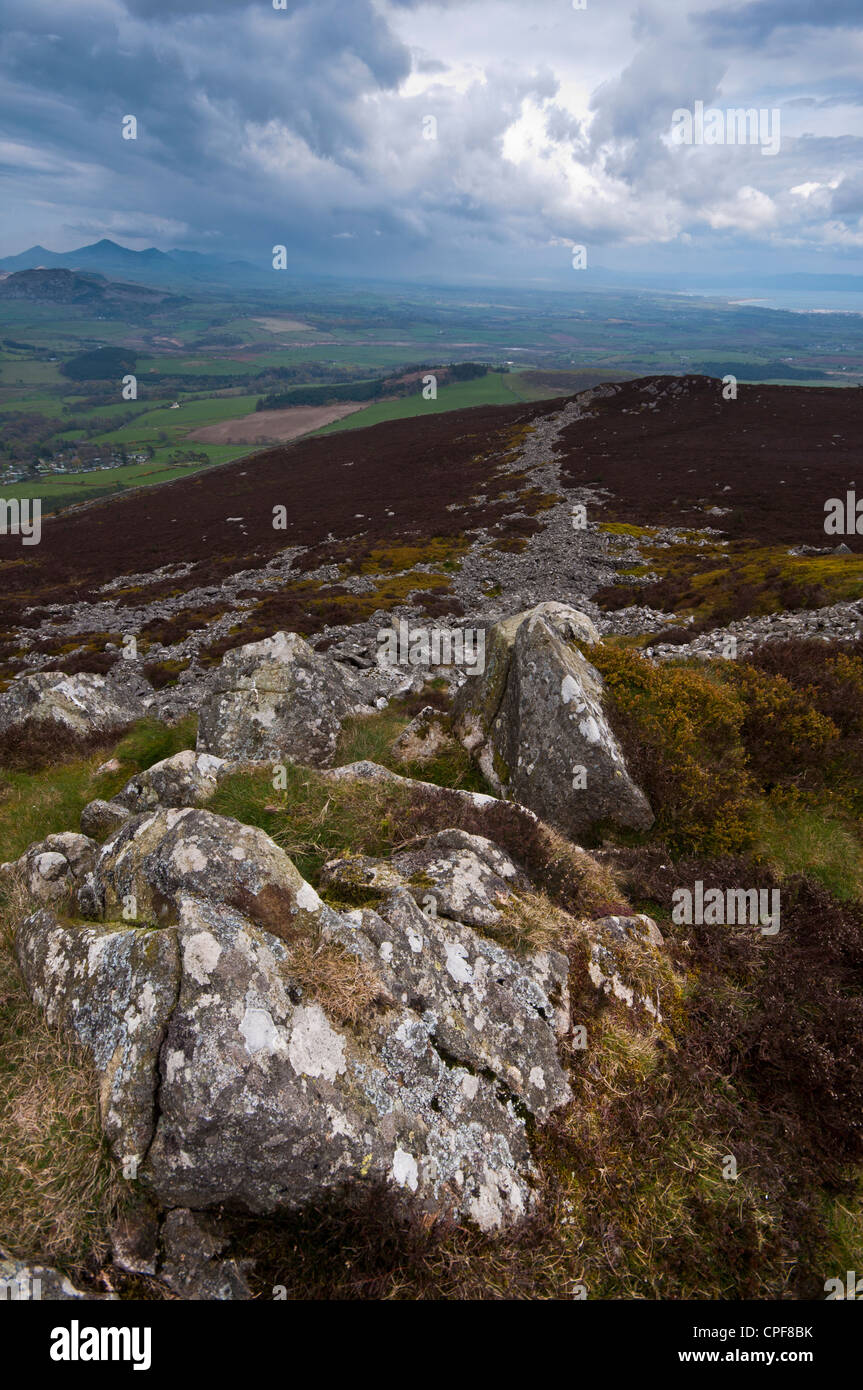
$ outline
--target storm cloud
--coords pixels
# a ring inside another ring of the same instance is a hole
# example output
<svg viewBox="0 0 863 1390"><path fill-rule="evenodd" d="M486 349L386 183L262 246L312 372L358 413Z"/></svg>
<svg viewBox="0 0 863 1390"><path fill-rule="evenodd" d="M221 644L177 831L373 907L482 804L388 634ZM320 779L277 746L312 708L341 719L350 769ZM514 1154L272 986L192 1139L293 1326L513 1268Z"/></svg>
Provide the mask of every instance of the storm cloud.
<svg viewBox="0 0 863 1390"><path fill-rule="evenodd" d="M857 0L760 0L720 10L713 0L589 0L583 10L566 0L289 0L284 10L262 0L2 0L0 162L5 208L0 253L11 254L36 241L60 251L107 234L137 248L152 244L222 252L265 264L274 243L286 243L296 268L343 274L548 279L567 273L572 244L586 244L594 261L645 268L667 253L696 267L727 261L795 268L854 269L863 248L863 99L859 77L863 24ZM782 112L782 143L776 159L765 159L757 146L674 147L668 138L673 112L699 101L722 108L766 108ZM123 139L124 117L137 121L137 140Z"/></svg>

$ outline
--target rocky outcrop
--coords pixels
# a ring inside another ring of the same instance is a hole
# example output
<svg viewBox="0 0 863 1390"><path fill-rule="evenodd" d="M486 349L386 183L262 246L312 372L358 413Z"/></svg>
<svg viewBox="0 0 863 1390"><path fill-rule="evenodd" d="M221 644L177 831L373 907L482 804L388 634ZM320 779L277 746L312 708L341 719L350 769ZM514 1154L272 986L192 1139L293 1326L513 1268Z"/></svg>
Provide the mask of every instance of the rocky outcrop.
<svg viewBox="0 0 863 1390"><path fill-rule="evenodd" d="M485 676L465 681L455 699L454 726L465 747L474 755L487 779L501 794L523 803L566 834L576 838L597 822L644 830L652 824L653 816L642 790L633 782L605 712L603 680L574 643L586 646L599 639L591 622L583 615L558 604L545 604L495 625L488 634Z"/></svg>
<svg viewBox="0 0 863 1390"><path fill-rule="evenodd" d="M355 712L371 713L360 674L315 652L298 634L281 632L268 639L229 651L219 667L211 693L205 698L200 709L197 746L199 752L216 755L232 762L291 761L322 767L331 763L344 717Z"/></svg>
<svg viewBox="0 0 863 1390"><path fill-rule="evenodd" d="M0 696L0 733L25 724L54 723L75 734L88 734L95 731L114 729L132 723L145 715L153 703L154 693L148 682L129 669L129 664L121 661L106 675L83 673L68 675L60 671L33 672L19 677Z"/></svg>
<svg viewBox="0 0 863 1390"><path fill-rule="evenodd" d="M371 907L338 912L324 903L278 847L261 832L205 811L186 808L133 816L94 856L78 863L106 920L90 926L64 923L45 907L31 914L16 931L16 949L27 989L53 1022L67 1026L91 1050L98 1074L103 1125L118 1161L135 1161L137 1174L163 1209L219 1208L265 1213L292 1208L350 1184L385 1182L405 1208L470 1218L489 1231L510 1225L532 1209L534 1177L525 1116L544 1119L570 1096L556 1041L567 1026L567 958L551 950L517 958L464 922L524 878L508 856L482 838L449 831L407 849L394 864L391 890ZM359 1022L346 1021L332 983L341 970L366 1001ZM441 913L422 911L408 885L420 875L436 886ZM131 901L140 921L119 920Z"/></svg>
<svg viewBox="0 0 863 1390"><path fill-rule="evenodd" d="M386 860L354 855L325 864L321 877L322 885L349 893L359 891L383 896L399 887L410 893L424 910L482 929L494 927L501 920L501 906L516 888L530 887L525 875L507 855L487 838L455 829L449 829L429 836Z"/></svg>

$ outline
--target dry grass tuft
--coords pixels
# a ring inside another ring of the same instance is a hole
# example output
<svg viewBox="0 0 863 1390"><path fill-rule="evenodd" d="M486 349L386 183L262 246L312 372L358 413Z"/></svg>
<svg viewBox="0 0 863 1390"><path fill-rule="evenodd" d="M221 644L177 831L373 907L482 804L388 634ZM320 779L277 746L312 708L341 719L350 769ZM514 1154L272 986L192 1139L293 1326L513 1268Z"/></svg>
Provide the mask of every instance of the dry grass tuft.
<svg viewBox="0 0 863 1390"><path fill-rule="evenodd" d="M373 1010L390 1006L394 1002L368 965L340 943L319 940L299 943L292 948L288 970L291 978L320 1003L329 1015L344 1025L358 1026L368 1019Z"/></svg>

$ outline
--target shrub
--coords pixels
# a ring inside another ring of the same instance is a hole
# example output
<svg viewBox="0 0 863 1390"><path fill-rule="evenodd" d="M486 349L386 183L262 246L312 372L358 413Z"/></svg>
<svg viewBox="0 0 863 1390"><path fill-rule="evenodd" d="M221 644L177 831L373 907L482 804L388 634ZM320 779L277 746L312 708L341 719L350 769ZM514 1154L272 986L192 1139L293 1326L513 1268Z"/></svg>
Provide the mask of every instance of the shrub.
<svg viewBox="0 0 863 1390"><path fill-rule="evenodd" d="M679 665L654 665L631 649L602 646L591 651L591 658L606 680L612 703L612 722L622 744L633 777L644 788L656 816L656 834L667 840L673 850L717 853L739 849L749 841L748 819L754 787L747 770L741 732L745 716L744 706L733 690L726 689L711 670Z"/></svg>
<svg viewBox="0 0 863 1390"><path fill-rule="evenodd" d="M839 738L839 731L833 721L813 707L814 691L810 688L795 688L783 675L770 673L743 662L728 664L722 671L724 682L739 694L746 710L740 731L750 767L763 781L790 775L818 763L833 741Z"/></svg>

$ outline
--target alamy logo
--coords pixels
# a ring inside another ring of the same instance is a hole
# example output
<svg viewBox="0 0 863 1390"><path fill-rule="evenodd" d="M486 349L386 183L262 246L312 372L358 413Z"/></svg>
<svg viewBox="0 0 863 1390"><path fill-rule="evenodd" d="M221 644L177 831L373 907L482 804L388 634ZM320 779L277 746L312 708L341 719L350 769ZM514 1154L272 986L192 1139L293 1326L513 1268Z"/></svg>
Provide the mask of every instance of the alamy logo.
<svg viewBox="0 0 863 1390"><path fill-rule="evenodd" d="M844 498L832 498L825 502L824 507L825 513L824 530L826 534L839 535L863 534L863 496L858 502L855 491L849 489Z"/></svg>
<svg viewBox="0 0 863 1390"><path fill-rule="evenodd" d="M406 620L399 620L398 626L380 630L377 635L379 650L389 664L428 667L455 666L464 668L469 675L483 674L485 663L485 629L410 628Z"/></svg>
<svg viewBox="0 0 863 1390"><path fill-rule="evenodd" d="M50 1358L55 1361L132 1361L134 1370L149 1370L151 1363L151 1328L145 1328L80 1326L78 1320L72 1320L69 1327L55 1327L51 1333Z"/></svg>
<svg viewBox="0 0 863 1390"><path fill-rule="evenodd" d="M10 534L21 536L23 545L38 545L41 538L41 498L32 499L32 521L31 517L31 500L26 498L16 498L6 499L0 498L0 535Z"/></svg>
<svg viewBox="0 0 863 1390"><path fill-rule="evenodd" d="M0 1301L41 1301L41 1280L27 1275L0 1279Z"/></svg>
<svg viewBox="0 0 863 1390"><path fill-rule="evenodd" d="M779 109L731 108L724 111L717 108L705 108L703 101L697 100L692 111L686 108L676 108L672 114L670 135L673 145L760 145L762 155L774 155L779 152L781 140L781 113Z"/></svg>
<svg viewBox="0 0 863 1390"><path fill-rule="evenodd" d="M774 935L780 930L780 889L729 889L709 888L705 893L703 881L696 881L693 891L687 888L678 888L673 891L672 921L678 924L734 925L739 924L760 925L762 935Z"/></svg>
<svg viewBox="0 0 863 1390"><path fill-rule="evenodd" d="M827 1301L863 1299L863 1278L858 1279L854 1271L847 1271L845 1281L840 1277L829 1278L825 1281L824 1288L827 1295Z"/></svg>

